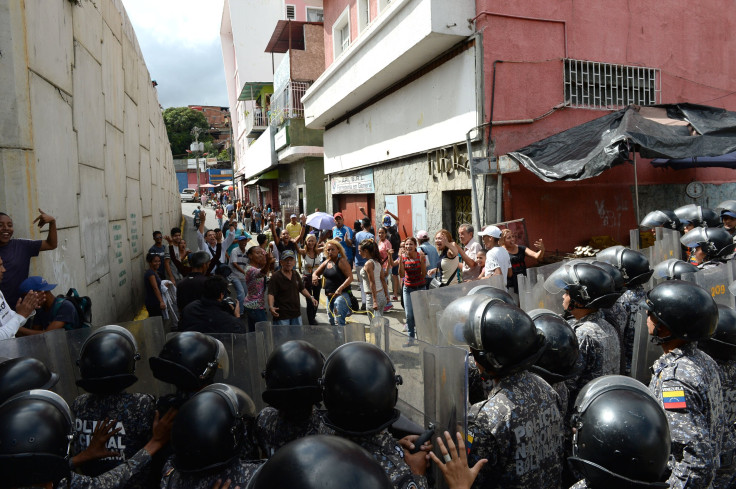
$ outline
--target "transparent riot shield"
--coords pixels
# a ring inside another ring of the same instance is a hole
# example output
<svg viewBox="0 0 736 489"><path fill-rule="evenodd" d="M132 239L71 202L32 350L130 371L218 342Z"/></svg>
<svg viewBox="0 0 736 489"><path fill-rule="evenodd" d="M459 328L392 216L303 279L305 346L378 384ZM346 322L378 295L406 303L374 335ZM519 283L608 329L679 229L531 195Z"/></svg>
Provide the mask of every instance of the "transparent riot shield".
<svg viewBox="0 0 736 489"><path fill-rule="evenodd" d="M261 374L265 366L266 359L264 342L262 333L255 332L244 334L210 334L223 343L227 352L229 363L229 368L219 369L214 379L215 383L220 382L232 385L241 389L249 395L259 410L266 406L261 396L265 388L265 383Z"/></svg>
<svg viewBox="0 0 736 489"><path fill-rule="evenodd" d="M696 283L710 293L716 303L725 305L732 308L736 307L735 297L729 293L728 287L734 280L734 272L732 263L725 263L715 267L699 270L695 275Z"/></svg>
<svg viewBox="0 0 736 489"><path fill-rule="evenodd" d="M681 259L682 255L682 248L680 242L680 233L676 230L659 227L655 231L655 235L656 239L654 248L655 248L650 264L653 268L658 263L665 260L674 258L677 259Z"/></svg>
<svg viewBox="0 0 736 489"><path fill-rule="evenodd" d="M353 323L342 326L318 325L288 326L273 325L269 322L258 322L256 326L256 332L260 332L264 337L265 358L267 359L273 350L285 342L293 340L306 340L327 357L337 347L345 343L366 340L365 325L361 323Z"/></svg>
<svg viewBox="0 0 736 489"><path fill-rule="evenodd" d="M70 403L75 399L80 389L75 385L76 358L70 357L67 345L67 332L61 329L38 335L16 338L0 341L0 356L8 358L27 357L35 358L43 362L49 370L57 374L59 379L56 385L51 389Z"/></svg>
<svg viewBox="0 0 736 489"><path fill-rule="evenodd" d="M501 276L494 276L487 279L465 282L445 287L427 290L420 290L412 293L412 304L416 325L417 337L430 344L437 345L441 344L441 335L438 330L438 325L436 321L437 313L443 311L454 299L467 295L473 288L483 285L491 286L506 291L505 282Z"/></svg>
<svg viewBox="0 0 736 489"><path fill-rule="evenodd" d="M640 310L637 315L635 331L631 376L648 386L651 379L651 372L650 368L653 364L663 353L661 346L652 343L648 332L646 311Z"/></svg>
<svg viewBox="0 0 736 489"><path fill-rule="evenodd" d="M559 314L563 313L562 306L562 292L556 293L551 293L544 288L544 282L552 273L566 262L562 261L542 266L527 269L527 276L518 276L519 290L519 298L520 308L525 311L530 311L536 309L547 309Z"/></svg>

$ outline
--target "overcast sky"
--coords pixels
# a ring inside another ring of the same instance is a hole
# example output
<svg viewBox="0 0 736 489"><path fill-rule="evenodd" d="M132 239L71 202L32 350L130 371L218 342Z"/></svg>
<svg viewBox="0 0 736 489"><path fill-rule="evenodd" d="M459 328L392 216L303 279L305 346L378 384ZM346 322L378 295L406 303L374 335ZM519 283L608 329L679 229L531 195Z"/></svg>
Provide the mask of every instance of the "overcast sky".
<svg viewBox="0 0 736 489"><path fill-rule="evenodd" d="M204 105L227 106L228 102L219 33L224 0L123 0L123 4L132 23L147 66L152 79L158 82L159 103L165 108L192 105Z"/></svg>

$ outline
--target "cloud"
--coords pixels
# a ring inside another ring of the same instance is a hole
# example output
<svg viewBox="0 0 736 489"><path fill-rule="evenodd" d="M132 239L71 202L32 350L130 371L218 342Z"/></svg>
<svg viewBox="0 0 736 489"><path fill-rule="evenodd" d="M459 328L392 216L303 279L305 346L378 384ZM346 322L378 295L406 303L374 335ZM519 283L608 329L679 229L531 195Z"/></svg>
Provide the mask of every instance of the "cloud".
<svg viewBox="0 0 736 489"><path fill-rule="evenodd" d="M123 0L124 6L133 26L147 66L152 78L159 84L157 88L160 104L164 107L195 105L208 105L227 106L228 102L219 32L224 0Z"/></svg>

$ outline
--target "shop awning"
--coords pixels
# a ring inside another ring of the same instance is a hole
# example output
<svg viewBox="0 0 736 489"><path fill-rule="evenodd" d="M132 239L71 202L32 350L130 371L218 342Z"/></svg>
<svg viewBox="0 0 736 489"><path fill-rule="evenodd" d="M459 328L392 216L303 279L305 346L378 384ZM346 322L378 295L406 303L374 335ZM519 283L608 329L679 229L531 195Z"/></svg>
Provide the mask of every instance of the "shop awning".
<svg viewBox="0 0 736 489"><path fill-rule="evenodd" d="M238 100L245 101L254 100L258 98L260 92L264 87L273 85L273 82L246 82L241 90Z"/></svg>
<svg viewBox="0 0 736 489"><path fill-rule="evenodd" d="M244 183L244 186L248 186L256 184L259 180L259 178L254 178Z"/></svg>
<svg viewBox="0 0 736 489"><path fill-rule="evenodd" d="M736 151L736 113L719 108L689 104L668 104L652 106L631 106L541 140L507 155L546 181L581 180L597 176L605 170L629 160L631 151L635 151L645 158L657 158L671 160L697 160L702 163L704 157L718 157Z"/></svg>
<svg viewBox="0 0 736 489"><path fill-rule="evenodd" d="M303 25L310 24L322 25L322 22L311 22L288 20L279 20L276 25L265 51L272 53L285 53L290 49L305 50L304 30Z"/></svg>

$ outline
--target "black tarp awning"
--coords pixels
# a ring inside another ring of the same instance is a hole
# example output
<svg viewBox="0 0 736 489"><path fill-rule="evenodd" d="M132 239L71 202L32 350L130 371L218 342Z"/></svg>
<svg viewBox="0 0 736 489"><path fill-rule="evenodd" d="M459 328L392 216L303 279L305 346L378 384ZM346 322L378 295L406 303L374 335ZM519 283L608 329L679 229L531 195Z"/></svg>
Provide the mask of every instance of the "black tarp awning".
<svg viewBox="0 0 736 489"><path fill-rule="evenodd" d="M517 151L508 153L508 156L516 160L545 181L580 180L597 176L605 170L628 160L630 151L637 151L643 158L682 159L719 156L736 151L736 113L719 108L689 104L668 104L652 106L630 106L536 142Z"/></svg>
<svg viewBox="0 0 736 489"><path fill-rule="evenodd" d="M676 169L676 170L703 167L715 167L736 169L736 151L718 156L705 156L680 159L654 159L651 164L656 167L662 167Z"/></svg>

